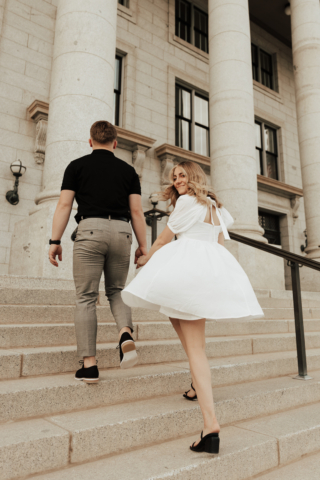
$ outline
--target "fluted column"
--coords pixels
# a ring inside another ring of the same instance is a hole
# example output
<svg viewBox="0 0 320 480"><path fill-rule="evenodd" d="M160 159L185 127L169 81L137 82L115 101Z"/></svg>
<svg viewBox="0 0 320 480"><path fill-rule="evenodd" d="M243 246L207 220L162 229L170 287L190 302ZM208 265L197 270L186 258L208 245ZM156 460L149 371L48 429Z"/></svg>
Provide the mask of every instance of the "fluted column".
<svg viewBox="0 0 320 480"><path fill-rule="evenodd" d="M233 229L239 233L265 242L263 232L258 222L257 173L255 155L253 87L251 59L251 48L248 0L209 0L209 34L210 98L210 134L211 156L211 174L212 184L217 194L236 219Z"/></svg>
<svg viewBox="0 0 320 480"><path fill-rule="evenodd" d="M297 118L304 201L308 240L307 257L320 261L320 13L319 0L291 0L291 15L293 59L296 99Z"/></svg>
<svg viewBox="0 0 320 480"><path fill-rule="evenodd" d="M105 120L112 121L113 115L114 66L115 62L117 7L117 0L60 0L58 5L55 35L47 139L43 183L44 189L36 199L36 203L56 202L59 195L63 171L69 162L90 152L88 143L90 126L97 120Z"/></svg>

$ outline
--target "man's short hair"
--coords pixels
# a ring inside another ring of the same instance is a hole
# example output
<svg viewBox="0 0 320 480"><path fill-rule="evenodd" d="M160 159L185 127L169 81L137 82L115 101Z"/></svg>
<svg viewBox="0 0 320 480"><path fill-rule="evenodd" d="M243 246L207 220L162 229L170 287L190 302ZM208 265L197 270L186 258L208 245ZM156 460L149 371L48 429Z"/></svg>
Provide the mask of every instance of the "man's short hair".
<svg viewBox="0 0 320 480"><path fill-rule="evenodd" d="M108 144L112 142L117 139L117 131L116 129L110 122L101 120L103 121L98 121L96 122L92 125L90 130L90 134L92 141L101 144Z"/></svg>

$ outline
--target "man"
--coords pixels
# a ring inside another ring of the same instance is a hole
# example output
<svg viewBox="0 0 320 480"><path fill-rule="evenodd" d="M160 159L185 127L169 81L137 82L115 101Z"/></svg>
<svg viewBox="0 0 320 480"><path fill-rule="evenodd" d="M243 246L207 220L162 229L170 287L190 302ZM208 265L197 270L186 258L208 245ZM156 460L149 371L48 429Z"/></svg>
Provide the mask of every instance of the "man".
<svg viewBox="0 0 320 480"><path fill-rule="evenodd" d="M99 373L96 363L96 342L97 328L96 305L99 292L99 285L102 272L104 272L106 294L119 331L120 365L124 369L136 364L138 359L132 335L133 330L131 309L122 302L121 293L125 285L129 268L132 232L129 222L129 217L139 245L135 253L135 264L140 256L147 253L146 232L146 225L141 203L141 190L139 178L133 167L116 157L113 152L117 146L117 133L115 127L107 121L98 121L91 126L89 143L92 153L71 162L65 170L60 197L53 219L52 236L50 242L49 259L52 265L58 267L56 256L62 261L62 249L60 241L69 220L74 197L78 204L78 211L75 218L79 225L74 243L73 264L73 273L76 290L75 324L78 356L83 357L83 366L76 373L75 378L90 383L99 381Z"/></svg>

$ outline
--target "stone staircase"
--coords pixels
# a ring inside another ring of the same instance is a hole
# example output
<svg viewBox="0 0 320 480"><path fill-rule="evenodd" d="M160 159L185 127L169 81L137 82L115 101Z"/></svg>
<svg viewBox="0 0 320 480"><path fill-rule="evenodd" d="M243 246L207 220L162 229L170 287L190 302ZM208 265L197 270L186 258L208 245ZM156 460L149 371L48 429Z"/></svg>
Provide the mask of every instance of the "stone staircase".
<svg viewBox="0 0 320 480"><path fill-rule="evenodd" d="M135 333L140 364L131 370L118 369L117 331L102 291L99 300L98 356L101 380L96 386L74 381L74 372L78 367L73 324L74 306L73 281L0 276L0 478L4 480L20 478L35 478L43 480L149 480L154 479L191 480L244 480L254 478L265 480L320 480L320 294L303 292L303 300L309 373L314 378L309 381L297 381L292 378L297 372L297 364L291 292L258 290L257 295L266 315L264 319L253 321L207 321L207 348L211 369L217 415L222 426L220 455L194 454L188 448L200 432L202 423L198 402L188 402L180 396L190 385L190 375L186 358L174 331L166 317L152 311L140 310L134 311Z"/></svg>

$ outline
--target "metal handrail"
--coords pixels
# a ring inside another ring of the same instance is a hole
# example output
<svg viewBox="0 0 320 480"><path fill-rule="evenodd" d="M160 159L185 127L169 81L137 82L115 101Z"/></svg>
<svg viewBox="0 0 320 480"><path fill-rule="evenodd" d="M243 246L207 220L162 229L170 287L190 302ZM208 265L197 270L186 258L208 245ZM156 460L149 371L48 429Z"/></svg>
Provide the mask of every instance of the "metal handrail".
<svg viewBox="0 0 320 480"><path fill-rule="evenodd" d="M302 256L258 241L229 231L229 234L231 239L266 252L283 258L291 268L292 286L294 310L297 353L299 375L295 377L297 379L308 380L312 378L307 373L307 366L305 341L301 293L299 267L304 266L320 271L320 263Z"/></svg>

